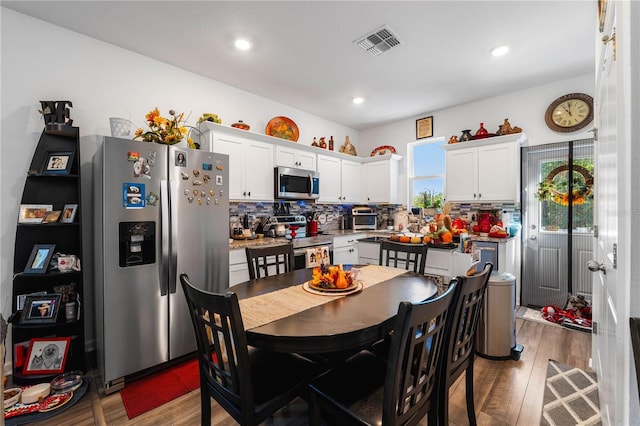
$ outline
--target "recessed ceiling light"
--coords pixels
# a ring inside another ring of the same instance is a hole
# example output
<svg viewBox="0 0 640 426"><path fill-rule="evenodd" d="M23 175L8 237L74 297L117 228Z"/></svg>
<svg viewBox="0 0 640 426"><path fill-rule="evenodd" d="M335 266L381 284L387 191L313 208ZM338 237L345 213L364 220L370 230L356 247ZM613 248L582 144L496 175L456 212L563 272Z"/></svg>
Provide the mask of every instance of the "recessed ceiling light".
<svg viewBox="0 0 640 426"><path fill-rule="evenodd" d="M252 45L251 44L250 42L244 39L237 39L235 42L235 46L237 49L245 51L250 49Z"/></svg>
<svg viewBox="0 0 640 426"><path fill-rule="evenodd" d="M362 97L354 97L352 100L353 103L356 104L362 104L364 102L364 98Z"/></svg>
<svg viewBox="0 0 640 426"><path fill-rule="evenodd" d="M502 56L508 53L509 51L509 46L507 45L502 45L495 47L490 50L492 56L497 57Z"/></svg>

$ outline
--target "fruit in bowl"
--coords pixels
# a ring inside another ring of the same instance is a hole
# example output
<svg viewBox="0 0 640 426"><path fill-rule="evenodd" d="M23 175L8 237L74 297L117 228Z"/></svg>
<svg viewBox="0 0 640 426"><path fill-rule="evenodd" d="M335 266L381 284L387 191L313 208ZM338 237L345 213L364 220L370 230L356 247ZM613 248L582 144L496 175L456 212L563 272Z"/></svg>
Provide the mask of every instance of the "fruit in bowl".
<svg viewBox="0 0 640 426"><path fill-rule="evenodd" d="M312 279L309 286L324 289L346 289L354 283L354 277L351 271L345 271L342 265L333 266L324 265L313 268L312 275Z"/></svg>

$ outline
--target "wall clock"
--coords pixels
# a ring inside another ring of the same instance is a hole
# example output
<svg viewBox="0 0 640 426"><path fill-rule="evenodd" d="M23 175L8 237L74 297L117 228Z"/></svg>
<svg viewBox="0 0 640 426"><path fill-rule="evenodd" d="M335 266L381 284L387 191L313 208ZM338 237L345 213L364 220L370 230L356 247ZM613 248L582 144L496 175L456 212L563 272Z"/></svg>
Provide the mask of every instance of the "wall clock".
<svg viewBox="0 0 640 426"><path fill-rule="evenodd" d="M556 99L550 104L545 113L545 121L548 127L553 130L559 132L573 132L583 128L593 121L593 98L587 94L579 93L570 93L562 96Z"/></svg>

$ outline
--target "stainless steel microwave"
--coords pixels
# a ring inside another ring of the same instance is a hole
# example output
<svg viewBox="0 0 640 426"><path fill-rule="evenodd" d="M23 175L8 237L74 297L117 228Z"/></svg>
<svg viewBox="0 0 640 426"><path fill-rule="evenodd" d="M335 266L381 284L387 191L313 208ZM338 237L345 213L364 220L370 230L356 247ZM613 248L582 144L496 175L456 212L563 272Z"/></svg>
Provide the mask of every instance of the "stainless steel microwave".
<svg viewBox="0 0 640 426"><path fill-rule="evenodd" d="M284 167L275 167L275 199L312 200L319 198L319 174L313 171Z"/></svg>

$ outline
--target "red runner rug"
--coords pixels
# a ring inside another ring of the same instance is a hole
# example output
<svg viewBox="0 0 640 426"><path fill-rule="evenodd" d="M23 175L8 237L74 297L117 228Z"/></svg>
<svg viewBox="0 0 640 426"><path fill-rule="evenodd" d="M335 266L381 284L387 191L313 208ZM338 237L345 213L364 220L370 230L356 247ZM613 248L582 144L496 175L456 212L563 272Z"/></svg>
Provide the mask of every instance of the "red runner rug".
<svg viewBox="0 0 640 426"><path fill-rule="evenodd" d="M123 401L129 420L162 405L174 399L194 390L199 388L199 376L198 363L197 358L184 363L173 366L168 369L144 378L139 379L127 385L119 392Z"/></svg>

